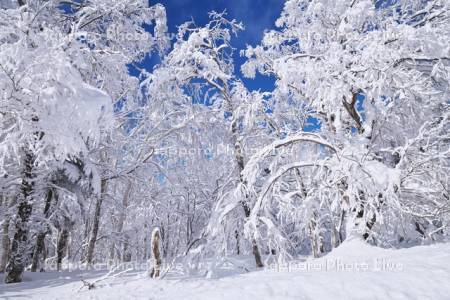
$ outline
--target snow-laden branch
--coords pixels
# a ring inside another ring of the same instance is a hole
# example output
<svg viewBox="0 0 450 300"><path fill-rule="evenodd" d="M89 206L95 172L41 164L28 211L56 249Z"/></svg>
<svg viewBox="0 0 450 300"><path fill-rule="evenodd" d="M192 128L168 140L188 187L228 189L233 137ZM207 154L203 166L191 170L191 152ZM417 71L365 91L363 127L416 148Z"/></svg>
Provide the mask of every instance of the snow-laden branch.
<svg viewBox="0 0 450 300"><path fill-rule="evenodd" d="M324 167L324 161L317 161L315 162L296 162L288 164L278 168L276 173L266 180L260 191L257 199L253 207L251 215L249 220L255 224L257 216L259 215L259 213L264 206L264 200L270 190L279 178L290 171L294 169L304 168L309 167Z"/></svg>
<svg viewBox="0 0 450 300"><path fill-rule="evenodd" d="M326 148L338 156L339 149L318 135L313 133L302 132L288 137L284 139L277 140L270 144L264 147L251 157L247 163L245 168L242 173L245 180L250 186L254 184L256 178L259 171L259 164L270 155L275 154L274 151L284 147L288 147L294 144L302 142L317 144Z"/></svg>

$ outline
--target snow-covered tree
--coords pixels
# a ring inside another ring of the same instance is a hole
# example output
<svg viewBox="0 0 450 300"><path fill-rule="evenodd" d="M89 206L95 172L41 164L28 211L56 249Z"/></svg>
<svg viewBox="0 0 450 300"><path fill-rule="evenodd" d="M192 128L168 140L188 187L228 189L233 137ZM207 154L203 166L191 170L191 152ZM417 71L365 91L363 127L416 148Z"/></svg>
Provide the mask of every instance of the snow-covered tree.
<svg viewBox="0 0 450 300"><path fill-rule="evenodd" d="M231 236L236 237L235 232L242 235L243 218L250 217L252 200L245 188L245 183L241 174L246 162L246 153L250 147L254 147L261 143L261 138L255 140L251 136L259 133L267 139L268 131L274 132L274 128L265 112L265 95L257 92L249 92L234 74L234 66L232 58L233 50L230 40L232 35L243 29L242 25L233 20L227 20L224 13L210 13L211 21L203 27L197 27L194 23L189 22L180 27L174 48L165 58L161 66L154 71L147 84L151 97L158 99L177 99L178 103L171 103L172 106L181 104L187 106L198 103L207 106L206 116L196 115L196 123L208 127L213 122L219 122L228 131L222 131L224 135L222 139L229 155L227 164L230 172L234 174L230 179L239 192L231 194L228 184L220 187L222 195L216 204L216 212L212 215L207 234L221 239L225 238L225 250L229 235L217 235L217 226L227 226L226 215L233 213L241 214L241 222L234 223L234 227L238 226ZM251 237L250 242L257 266L261 267L263 264L256 238ZM217 250L217 246L208 249ZM225 206L227 211L221 211Z"/></svg>
<svg viewBox="0 0 450 300"><path fill-rule="evenodd" d="M289 163L272 162L274 175L266 182L250 220L254 233L258 222L280 229L265 220L278 211L278 220L283 216L283 203L301 202L299 210L311 210L303 221L316 223L322 212L327 214L324 226L328 236L333 235L335 246L338 230L335 224L347 221L347 235L356 224L364 238L387 239L401 241L413 237L400 231L403 225L417 227L423 238L428 238L446 226L443 222L448 206L448 183L447 179L448 167L448 108L449 48L445 38L449 33L448 1L394 1L389 4L375 1L309 1L293 0L286 2L282 13L276 24L278 29L266 32L261 45L247 48L243 53L249 59L242 69L245 75L253 78L257 72L276 78L275 98L292 100L293 105L305 107L308 117L320 123L315 136L301 131L271 145L252 158L245 172L249 182L254 182L258 176L258 164L262 163L272 149L299 144L319 144L318 155L290 157ZM293 187L286 182L295 172L299 172L299 185ZM303 177L298 169L310 169ZM287 192L274 186L288 186ZM275 196L275 207L270 205Z"/></svg>
<svg viewBox="0 0 450 300"><path fill-rule="evenodd" d="M14 221L15 229L7 271L6 282L20 282L28 251L32 209L50 186L48 179L61 169L72 182L77 176L65 168L66 164L77 165L84 176L91 179L92 193L103 199L104 171L93 164L97 158L95 152L102 152L102 142L113 125L113 100L124 98L138 86L137 81L130 76L126 65L142 58L155 46L165 47L165 13L162 6L148 7L147 1L83 1L77 2L55 1L19 1L3 4L1 9L0 60L1 121L2 135L0 157L9 165L14 160L20 167L20 171L2 168L3 178L8 178L1 189L9 189L11 184L20 183L14 196L17 213ZM156 20L154 39L142 26ZM128 40L119 34L132 34L135 40Z"/></svg>

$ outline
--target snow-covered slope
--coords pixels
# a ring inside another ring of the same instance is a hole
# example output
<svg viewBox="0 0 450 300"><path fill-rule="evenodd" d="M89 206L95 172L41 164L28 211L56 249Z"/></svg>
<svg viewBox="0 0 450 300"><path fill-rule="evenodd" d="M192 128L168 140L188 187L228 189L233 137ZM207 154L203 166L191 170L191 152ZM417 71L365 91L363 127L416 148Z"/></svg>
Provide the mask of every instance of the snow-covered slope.
<svg viewBox="0 0 450 300"><path fill-rule="evenodd" d="M393 299L450 299L450 243L395 250L388 250L369 246L355 239L345 243L330 254L322 258L291 263L289 269L284 265L277 269L272 267L265 270L214 279L196 278L173 279L170 275L163 280L153 280L136 273L121 276L100 282L98 287L92 290L82 289L81 276L92 282L100 274L62 273L32 274L35 278L31 281L10 285L0 284L0 298L13 299L154 299L162 300L191 299L199 300L232 299L246 300L281 299Z"/></svg>

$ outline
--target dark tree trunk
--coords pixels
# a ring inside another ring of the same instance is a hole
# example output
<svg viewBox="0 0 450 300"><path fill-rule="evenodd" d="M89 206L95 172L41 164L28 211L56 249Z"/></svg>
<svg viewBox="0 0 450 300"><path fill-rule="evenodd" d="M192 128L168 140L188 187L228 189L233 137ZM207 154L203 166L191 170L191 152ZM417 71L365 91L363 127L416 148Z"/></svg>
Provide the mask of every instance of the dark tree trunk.
<svg viewBox="0 0 450 300"><path fill-rule="evenodd" d="M131 260L130 246L129 248L130 244L130 238L126 233L123 237L122 257L122 261L125 262L130 262Z"/></svg>
<svg viewBox="0 0 450 300"><path fill-rule="evenodd" d="M39 233L36 240L36 244L33 255L32 260L31 272L36 272L39 267L39 259L45 246L45 238L47 234L48 232L49 234L49 229L47 225L45 225L45 227L42 232L39 232ZM44 210L44 216L46 220L49 218L50 212L51 202L53 198L53 194L54 194L52 189L49 189L47 192L45 205Z"/></svg>
<svg viewBox="0 0 450 300"><path fill-rule="evenodd" d="M107 186L107 182L104 178L101 182L101 189L99 197L97 198L94 216L94 220L93 221L91 234L88 245L86 254L85 261L88 265L92 264L93 257L94 253L95 244L97 239L99 228L100 219L101 213L101 208L106 192Z"/></svg>
<svg viewBox="0 0 450 300"><path fill-rule="evenodd" d="M143 259L145 262L148 258L148 250L147 243L148 239L147 236L146 232L147 234L147 230L148 226L146 222L144 225L144 242L143 253L144 251L143 255Z"/></svg>
<svg viewBox="0 0 450 300"><path fill-rule="evenodd" d="M19 201L18 208L17 219L15 223L15 232L11 247L11 251L9 261L6 269L7 273L5 279L5 283L12 283L21 282L26 262L28 241L29 227L29 221L32 211L32 198L34 186L33 179L33 168L35 160L34 154L29 150L25 150L24 171L22 180L21 197Z"/></svg>
<svg viewBox="0 0 450 300"><path fill-rule="evenodd" d="M64 258L67 246L68 239L69 235L69 231L67 229L63 229L60 234L60 235L57 246L57 270L60 271L63 258Z"/></svg>
<svg viewBox="0 0 450 300"><path fill-rule="evenodd" d="M240 236L238 230L235 230L236 247L237 256L238 255L240 255Z"/></svg>
<svg viewBox="0 0 450 300"><path fill-rule="evenodd" d="M40 264L39 263L39 259L43 250L44 250L45 246L45 242L46 232L42 232L38 234L36 241L35 249L34 250L32 259L31 272L36 272Z"/></svg>
<svg viewBox="0 0 450 300"><path fill-rule="evenodd" d="M262 259L256 239L252 238L251 242L252 244L252 252L254 256L256 265L259 268L264 267L264 265L262 261ZM244 210L245 216L246 218L250 217L251 212L246 202L241 202L242 205Z"/></svg>

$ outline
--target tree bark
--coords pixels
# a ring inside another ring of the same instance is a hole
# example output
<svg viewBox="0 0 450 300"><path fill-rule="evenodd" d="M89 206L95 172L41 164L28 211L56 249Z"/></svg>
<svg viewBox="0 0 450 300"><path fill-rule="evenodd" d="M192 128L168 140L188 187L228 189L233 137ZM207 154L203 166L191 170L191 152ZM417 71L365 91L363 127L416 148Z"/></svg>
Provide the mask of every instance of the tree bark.
<svg viewBox="0 0 450 300"><path fill-rule="evenodd" d="M122 261L125 262L130 262L132 257L131 258L131 253L129 248L130 244L130 238L127 234L123 236L122 254Z"/></svg>
<svg viewBox="0 0 450 300"><path fill-rule="evenodd" d="M344 239L342 232L343 225L345 218L345 212L343 209L340 214L340 217L339 222L337 225L333 223L332 226L333 226L332 233L332 244L333 248L337 248L342 242Z"/></svg>
<svg viewBox="0 0 450 300"><path fill-rule="evenodd" d="M96 205L94 214L94 218L92 228L91 235L89 241L85 258L85 262L89 265L92 264L93 257L95 245L97 239L99 228L100 219L101 213L101 207L106 193L107 185L107 180L103 179L101 182L101 189L99 197L97 197Z"/></svg>
<svg viewBox="0 0 450 300"><path fill-rule="evenodd" d="M6 270L6 266L9 258L10 244L11 244L9 234L9 229L11 218L9 209L15 205L13 198L10 198L4 195L0 195L0 205L5 206L5 211L4 218L1 231L1 245L0 268L0 273L4 273Z"/></svg>
<svg viewBox="0 0 450 300"><path fill-rule="evenodd" d="M374 213L373 215L369 220L365 222L364 227L363 238L366 242L367 241L370 235L372 229L376 222L376 216ZM363 222L367 212L366 211L365 203L363 202L360 206L356 218L356 222L355 226L357 227ZM363 192L361 192L363 198L364 197L365 197Z"/></svg>
<svg viewBox="0 0 450 300"><path fill-rule="evenodd" d="M32 211L32 196L34 191L33 170L35 159L35 155L29 150L27 149L23 152L25 153L24 164L24 168L21 191L21 199L19 200L18 207L17 220L15 223L15 232L11 247L10 258L6 269L7 273L5 279L5 283L14 283L21 282L26 262L28 241L29 227L29 221Z"/></svg>
<svg viewBox="0 0 450 300"><path fill-rule="evenodd" d="M128 206L132 185L130 180L127 184L124 195L122 199L122 206L120 210L119 215L116 232L120 235L122 234L124 225L126 218L126 211ZM120 257L119 255L115 255L116 245L115 246L115 241L112 241L111 248L110 257L112 261L115 257ZM125 248L125 244L123 244L121 248ZM125 255L125 253L122 254Z"/></svg>
<svg viewBox="0 0 450 300"><path fill-rule="evenodd" d="M256 239L252 238L251 242L252 244L252 252L254 256L256 265L259 268L264 267L264 265L262 261L262 259ZM242 205L244 210L245 216L246 218L250 217L250 212L251 214L250 208L249 208L247 203L245 202L241 202Z"/></svg>
<svg viewBox="0 0 450 300"><path fill-rule="evenodd" d="M72 241L72 236L71 232L69 232L67 241L66 252L66 256L68 261L70 261L72 258L72 253L71 249Z"/></svg>
<svg viewBox="0 0 450 300"><path fill-rule="evenodd" d="M235 230L236 247L236 251L237 255L240 255L240 236L238 230Z"/></svg>
<svg viewBox="0 0 450 300"><path fill-rule="evenodd" d="M2 245L1 243L2 254L0 258L0 273L4 273L6 268L7 260L8 262L10 243L9 233L10 217L6 216L2 225Z"/></svg>
<svg viewBox="0 0 450 300"><path fill-rule="evenodd" d="M36 272L39 266L39 259L40 255L45 247L45 242L46 232L43 232L39 233L36 239L36 243L35 248L33 253L31 270L29 271L33 272Z"/></svg>
<svg viewBox="0 0 450 300"><path fill-rule="evenodd" d="M62 229L60 234L57 246L57 270L60 271L61 269L62 261L65 255L66 251L69 234L69 231L65 228L63 229Z"/></svg>
<svg viewBox="0 0 450 300"><path fill-rule="evenodd" d="M314 258L318 258L319 257L318 246L318 242L317 237L315 233L316 228L316 224L314 220L311 220L309 226L310 233L311 247L312 253Z"/></svg>
<svg viewBox="0 0 450 300"><path fill-rule="evenodd" d="M50 231L47 225L45 225L45 227L43 231L39 233L36 240L36 244L33 255L32 260L31 272L36 272L39 266L39 258L45 246L45 238L46 236ZM44 216L46 220L48 219L50 214L49 215L51 204L51 202L53 198L53 190L50 188L47 192L45 205L44 210Z"/></svg>
<svg viewBox="0 0 450 300"><path fill-rule="evenodd" d="M311 244L312 251L314 258L318 258L323 252L324 254L324 247L323 238L319 231L319 223L317 219L317 213L314 213L312 218L310 221L309 225Z"/></svg>
<svg viewBox="0 0 450 300"><path fill-rule="evenodd" d="M144 251L143 255L143 259L145 262L148 258L148 253L147 240L148 242L147 235L147 230L148 226L146 222L144 225L144 238L143 253Z"/></svg>
<svg viewBox="0 0 450 300"><path fill-rule="evenodd" d="M160 241L161 237L160 232L158 228L153 229L151 244L153 259L153 267L150 273L150 277L153 278L158 278L160 275L162 262L160 250Z"/></svg>
<svg viewBox="0 0 450 300"><path fill-rule="evenodd" d="M90 228L90 220L89 216L85 216L84 221L83 239L82 242L83 245L87 244L89 242ZM80 251L80 257L84 260L86 256L87 251L87 247L83 246Z"/></svg>
<svg viewBox="0 0 450 300"><path fill-rule="evenodd" d="M363 133L365 131L364 130L361 118L358 112L356 107L357 101L358 93L353 92L351 102L347 102L346 97L343 98L342 103L347 112L354 121L357 129L359 133Z"/></svg>
<svg viewBox="0 0 450 300"><path fill-rule="evenodd" d="M237 137L238 129L235 120L232 125L232 133L234 138L234 142L235 158L237 164L240 176L240 180L241 184L245 185L245 180L243 179L242 172L245 166L243 153L244 151L241 140ZM258 246L256 239L252 238L251 242L252 246L252 252L254 256L256 265L259 268L264 266ZM251 211L250 206L249 208L248 201L249 196L247 193L244 200L243 198L240 202L243 208L244 212L246 218L250 217Z"/></svg>

